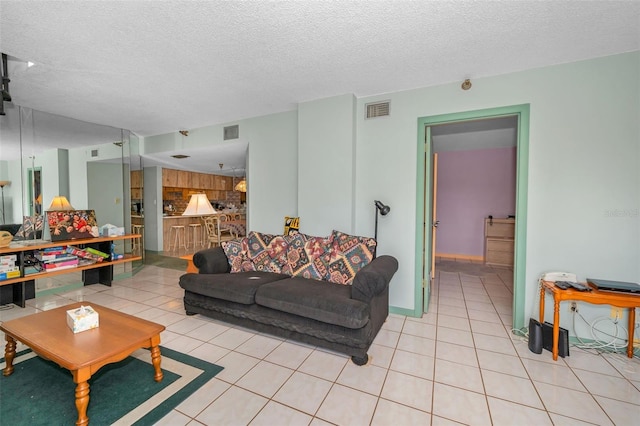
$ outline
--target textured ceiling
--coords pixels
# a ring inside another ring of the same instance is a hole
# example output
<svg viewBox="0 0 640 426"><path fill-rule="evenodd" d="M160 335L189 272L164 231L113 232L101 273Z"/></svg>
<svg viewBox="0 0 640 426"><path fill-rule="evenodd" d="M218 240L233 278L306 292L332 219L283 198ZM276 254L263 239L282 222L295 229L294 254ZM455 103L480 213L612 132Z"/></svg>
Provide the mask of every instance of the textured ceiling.
<svg viewBox="0 0 640 426"><path fill-rule="evenodd" d="M90 122L129 129L140 136L162 134L294 109L297 103L351 92L359 97L447 83L631 51L640 50L640 1L290 1L12 1L0 0L0 49L9 56L36 63L32 68L19 67L12 73L10 90L15 104Z"/></svg>

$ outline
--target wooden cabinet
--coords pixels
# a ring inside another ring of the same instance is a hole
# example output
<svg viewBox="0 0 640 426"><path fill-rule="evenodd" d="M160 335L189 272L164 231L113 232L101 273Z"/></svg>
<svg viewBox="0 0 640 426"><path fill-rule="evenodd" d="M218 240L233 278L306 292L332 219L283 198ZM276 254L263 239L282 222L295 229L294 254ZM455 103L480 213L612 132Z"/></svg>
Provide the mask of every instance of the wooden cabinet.
<svg viewBox="0 0 640 426"><path fill-rule="evenodd" d="M162 172L162 183L163 187L177 187L178 179L178 170L168 169L163 169Z"/></svg>
<svg viewBox="0 0 640 426"><path fill-rule="evenodd" d="M209 174L202 173L198 173L197 180L198 184L195 188L202 189L208 189L212 188L213 184L213 175Z"/></svg>
<svg viewBox="0 0 640 426"><path fill-rule="evenodd" d="M142 188L142 173L141 169L136 171L131 171L130 174L130 184L131 188Z"/></svg>
<svg viewBox="0 0 640 426"><path fill-rule="evenodd" d="M136 171L130 171L130 194L131 200L143 200L143 179L142 170L138 170Z"/></svg>
<svg viewBox="0 0 640 426"><path fill-rule="evenodd" d="M191 188L192 186L192 172L178 170L180 171L176 171L177 173L177 184L176 186L180 188Z"/></svg>
<svg viewBox="0 0 640 426"><path fill-rule="evenodd" d="M171 169L163 169L162 173L163 195L163 200L169 200L188 199L190 193L197 192L205 192L209 200L218 200L222 201L227 200L227 195L229 191L234 191L234 180L232 176L226 176L204 173L200 173ZM135 192L132 185L132 199ZM135 180L132 174L132 182ZM246 197L246 193L241 195ZM184 194L180 194L181 190Z"/></svg>
<svg viewBox="0 0 640 426"><path fill-rule="evenodd" d="M515 219L493 219L485 218L485 263L489 265L504 266L513 266L514 258Z"/></svg>

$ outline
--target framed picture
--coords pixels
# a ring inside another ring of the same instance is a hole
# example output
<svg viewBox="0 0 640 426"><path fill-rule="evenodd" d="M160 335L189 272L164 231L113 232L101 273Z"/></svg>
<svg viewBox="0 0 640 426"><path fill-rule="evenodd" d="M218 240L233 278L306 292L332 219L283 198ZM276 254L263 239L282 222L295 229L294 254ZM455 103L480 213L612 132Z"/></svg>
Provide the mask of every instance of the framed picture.
<svg viewBox="0 0 640 426"><path fill-rule="evenodd" d="M43 215L36 215L34 216L24 216L23 221L21 226L14 236L14 240L31 240L35 238L39 239L42 237L43 223Z"/></svg>
<svg viewBox="0 0 640 426"><path fill-rule="evenodd" d="M78 239L98 237L99 231L94 210L69 210L65 211L46 211L52 241L58 241Z"/></svg>
<svg viewBox="0 0 640 426"><path fill-rule="evenodd" d="M284 235L291 235L295 234L299 232L299 217L285 217Z"/></svg>

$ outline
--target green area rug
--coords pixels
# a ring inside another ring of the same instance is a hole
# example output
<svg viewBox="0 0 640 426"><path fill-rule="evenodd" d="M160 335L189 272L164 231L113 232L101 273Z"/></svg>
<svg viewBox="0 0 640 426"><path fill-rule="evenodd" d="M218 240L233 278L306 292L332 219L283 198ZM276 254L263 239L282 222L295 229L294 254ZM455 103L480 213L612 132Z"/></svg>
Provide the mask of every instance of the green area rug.
<svg viewBox="0 0 640 426"><path fill-rule="evenodd" d="M179 270L186 271L187 264L186 260L175 257L166 256L159 254L160 252L145 250L144 265L152 265L160 267Z"/></svg>
<svg viewBox="0 0 640 426"><path fill-rule="evenodd" d="M163 379L159 384L153 379L154 371L149 350L140 349L123 361L102 367L89 381L90 389L90 400L87 412L90 425L110 425L116 422L122 424L153 425L224 368L161 346ZM18 354L14 362L15 371L9 377L0 376L0 423L8 425L74 425L77 418L75 403L75 384L69 371L26 350ZM0 369L5 366L3 357L0 361Z"/></svg>

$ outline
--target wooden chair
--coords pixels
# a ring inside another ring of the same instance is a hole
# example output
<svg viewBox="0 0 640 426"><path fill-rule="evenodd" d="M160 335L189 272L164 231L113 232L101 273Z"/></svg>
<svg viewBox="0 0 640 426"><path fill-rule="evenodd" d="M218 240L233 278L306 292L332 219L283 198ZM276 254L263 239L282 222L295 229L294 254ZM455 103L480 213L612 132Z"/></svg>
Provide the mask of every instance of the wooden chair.
<svg viewBox="0 0 640 426"><path fill-rule="evenodd" d="M206 232L207 234L208 248L215 246L220 245L221 242L231 240L236 237L230 232L226 235L222 235L220 224L220 219L218 214L213 216L206 216L202 218L204 223Z"/></svg>
<svg viewBox="0 0 640 426"><path fill-rule="evenodd" d="M237 238L237 234L235 232L233 228L225 224L225 222L230 221L232 220L229 215L225 213L226 214L220 214L218 215L219 221L219 233L221 237L227 236L231 236L232 238L230 239Z"/></svg>

